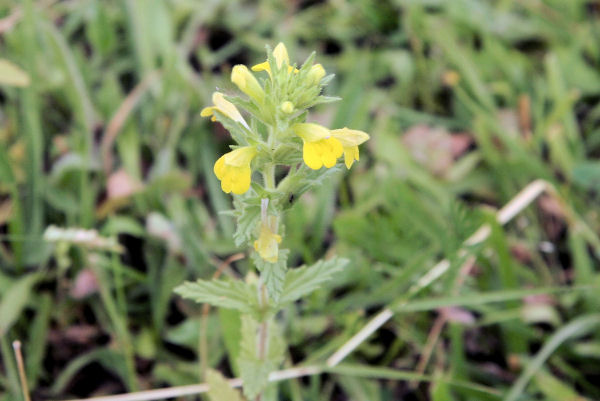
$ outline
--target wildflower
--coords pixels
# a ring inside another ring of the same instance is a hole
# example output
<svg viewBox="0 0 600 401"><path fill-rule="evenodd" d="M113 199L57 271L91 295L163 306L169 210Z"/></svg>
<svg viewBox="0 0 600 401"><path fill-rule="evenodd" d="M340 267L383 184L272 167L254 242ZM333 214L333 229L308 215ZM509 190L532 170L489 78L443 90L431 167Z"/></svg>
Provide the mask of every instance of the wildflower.
<svg viewBox="0 0 600 401"><path fill-rule="evenodd" d="M280 235L274 233L271 227L271 225L266 222L262 222L259 237L254 243L254 248L264 260L272 263L276 263L278 259L278 245L282 239ZM270 221L273 223L273 220Z"/></svg>
<svg viewBox="0 0 600 401"><path fill-rule="evenodd" d="M289 57L286 48L284 44L280 42L273 51L273 56L275 59L277 67L281 68L284 62L288 67L288 73L292 71L296 73L299 71L293 67L289 65L290 63ZM270 66L268 60L264 62L253 66L252 70L257 72L260 71L267 71L271 76L271 71Z"/></svg>
<svg viewBox="0 0 600 401"><path fill-rule="evenodd" d="M323 165L328 168L332 167L336 164L337 158L341 156L343 152L343 147L339 140L333 137L328 129L317 124L311 123L297 123L292 126L292 130L303 140L303 159L307 166L315 170L320 169Z"/></svg>
<svg viewBox="0 0 600 401"><path fill-rule="evenodd" d="M244 146L236 149L220 157L216 162L214 166L214 173L221 182L221 188L226 193L243 194L249 189L251 181L251 174L250 163L256 154L256 150L254 146Z"/></svg>
<svg viewBox="0 0 600 401"><path fill-rule="evenodd" d="M262 103L264 99L265 94L263 89L257 80L245 65L240 65L233 66L231 77L231 81L238 86L239 89L247 95L258 103Z"/></svg>
<svg viewBox="0 0 600 401"><path fill-rule="evenodd" d="M250 128L234 104L226 100L223 94L218 92L213 92L212 99L214 106L206 107L202 110L200 116L205 117L212 116L210 121L216 121L216 118L213 111L217 110L231 119L241 124L247 128Z"/></svg>
<svg viewBox="0 0 600 401"><path fill-rule="evenodd" d="M332 130L331 133L332 137L337 139L343 147L343 151L345 159L345 164L349 170L355 160L359 161L359 150L358 146L366 141L370 138L369 135L362 131L349 129L345 127L341 129Z"/></svg>
<svg viewBox="0 0 600 401"><path fill-rule="evenodd" d="M307 75L308 82L312 85L316 85L320 83L321 80L325 75L326 74L325 70L321 64L314 64L310 69Z"/></svg>

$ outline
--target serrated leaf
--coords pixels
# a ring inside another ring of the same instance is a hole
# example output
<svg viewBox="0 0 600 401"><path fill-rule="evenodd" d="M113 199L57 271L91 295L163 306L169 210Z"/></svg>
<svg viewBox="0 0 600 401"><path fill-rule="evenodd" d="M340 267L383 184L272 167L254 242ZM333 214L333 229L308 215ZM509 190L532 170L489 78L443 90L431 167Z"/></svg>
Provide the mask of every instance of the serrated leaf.
<svg viewBox="0 0 600 401"><path fill-rule="evenodd" d="M252 286L240 281L234 281L214 280L210 281L202 280L198 280L195 282L185 282L173 290L178 294L184 298L193 300L199 303L207 303L218 307L236 309L244 313L255 314L258 310L255 292Z"/></svg>
<svg viewBox="0 0 600 401"><path fill-rule="evenodd" d="M240 312L232 309L220 308L218 311L222 337L224 342L230 364L233 372L235 376L239 376L240 372L237 362L240 353L241 331L241 323Z"/></svg>
<svg viewBox="0 0 600 401"><path fill-rule="evenodd" d="M206 380L209 385L208 396L211 401L243 401L244 399L238 391L232 388L223 375L216 371L211 369L209 369L206 374Z"/></svg>
<svg viewBox="0 0 600 401"><path fill-rule="evenodd" d="M267 290L270 299L277 303L279 300L283 289L287 267L287 258L290 251L286 249L279 250L277 263L271 263L261 258L259 254L255 253L251 256L256 267L261 273L261 277Z"/></svg>
<svg viewBox="0 0 600 401"><path fill-rule="evenodd" d="M325 282L331 279L335 273L339 271L348 263L347 259L337 257L327 260L322 260L309 267L303 267L296 269L289 270L286 275L283 291L280 300L280 305L291 303L312 292L321 286Z"/></svg>
<svg viewBox="0 0 600 401"><path fill-rule="evenodd" d="M30 79L28 74L19 67L13 63L9 61L4 59L0 59L0 84L19 87L27 87L30 83Z"/></svg>
<svg viewBox="0 0 600 401"><path fill-rule="evenodd" d="M267 349L262 358L260 356L259 341L257 341L259 334L259 323L250 316L242 316L242 321L240 350L240 354L237 362L240 370L240 375L243 381L243 388L244 394L248 399L253 399L265 389L268 383L268 378L270 373L276 370L283 361L285 346L280 330L274 321L267 321L267 332L268 337L265 342Z"/></svg>
<svg viewBox="0 0 600 401"><path fill-rule="evenodd" d="M235 199L234 204L236 208L235 213L237 224L236 230L233 237L236 246L241 246L248 243L251 239L260 217L260 206L246 203L243 200Z"/></svg>

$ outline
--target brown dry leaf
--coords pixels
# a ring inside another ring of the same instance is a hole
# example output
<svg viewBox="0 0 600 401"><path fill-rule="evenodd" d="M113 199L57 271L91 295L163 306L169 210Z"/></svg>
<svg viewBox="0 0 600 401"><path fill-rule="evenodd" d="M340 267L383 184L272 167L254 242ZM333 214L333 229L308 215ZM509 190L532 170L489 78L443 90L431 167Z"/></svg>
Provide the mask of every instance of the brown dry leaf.
<svg viewBox="0 0 600 401"><path fill-rule="evenodd" d="M545 195L539 198L538 202L541 209L547 214L553 217L564 219L565 216L562 205L560 203L555 197Z"/></svg>
<svg viewBox="0 0 600 401"><path fill-rule="evenodd" d="M435 175L442 176L453 164L455 159L461 156L469 147L473 143L471 138L467 133L451 134L443 128L438 128L425 125L415 125L408 130L401 139L415 160L426 168Z"/></svg>
<svg viewBox="0 0 600 401"><path fill-rule="evenodd" d="M122 198L130 196L142 190L144 186L130 175L124 170L122 169L110 175L107 181L107 195L108 199Z"/></svg>
<svg viewBox="0 0 600 401"><path fill-rule="evenodd" d="M510 109L503 109L497 112L497 116L500 126L505 133L515 138L519 136L520 129L520 125L519 116L516 110Z"/></svg>
<svg viewBox="0 0 600 401"><path fill-rule="evenodd" d="M531 253L528 247L523 244L517 243L510 246L510 251L513 257L521 263L526 264L530 263L532 259Z"/></svg>
<svg viewBox="0 0 600 401"><path fill-rule="evenodd" d="M82 299L97 292L98 290L98 282L96 276L91 269L87 268L80 271L71 287L70 291L70 295L75 299Z"/></svg>
<svg viewBox="0 0 600 401"><path fill-rule="evenodd" d="M465 325L470 325L474 324L476 319L473 314L469 311L463 308L457 307L451 306L453 307L443 307L438 310L448 321L458 323Z"/></svg>
<svg viewBox="0 0 600 401"><path fill-rule="evenodd" d="M9 221L12 215L13 209L13 204L12 200L8 199L0 203L0 225L3 225Z"/></svg>

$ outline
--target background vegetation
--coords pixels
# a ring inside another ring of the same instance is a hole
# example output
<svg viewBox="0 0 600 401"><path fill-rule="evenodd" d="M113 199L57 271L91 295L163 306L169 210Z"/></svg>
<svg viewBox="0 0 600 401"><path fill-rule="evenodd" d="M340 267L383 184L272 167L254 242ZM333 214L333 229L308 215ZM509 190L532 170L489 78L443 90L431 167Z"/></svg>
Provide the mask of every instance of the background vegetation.
<svg viewBox="0 0 600 401"><path fill-rule="evenodd" d="M326 70L337 75L327 92L344 100L318 108L319 121L334 128L349 126L369 132L372 138L361 150L361 161L349 172L339 170L319 191L302 196L288 214L285 242L293 265L307 264L328 253L350 257L351 265L326 287L285 311L281 320L290 350L286 364L321 363L383 307L407 301L407 289L443 257L452 262L448 273L409 300L415 308L400 312L350 355L337 371L280 385L280 400L558 400L600 399L600 339L598 290L600 249L598 209L600 136L600 2L593 0L345 0L311 1L124 0L4 1L0 1L0 59L10 60L30 76L29 86L0 85L0 336L1 347L0 390L3 400L19 400L20 392L11 341L23 341L27 375L34 399L72 398L199 382L199 334L207 333L205 363L233 377L227 356L237 337L234 314L210 311L202 327L202 308L177 298L171 290L187 278L209 278L227 258L226 274L244 277L250 270L249 260L233 245L231 217L218 213L230 209L232 199L221 191L211 168L230 140L220 126L198 117L215 87L230 92L229 71L234 64L262 62L265 44L286 43L293 61L300 63L315 49ZM493 210L505 204L531 181L541 178L554 185L559 196L543 196L504 228L495 222ZM43 240L49 225L97 229L102 236L117 237L122 253L98 249L98 243L70 247ZM479 294L495 292L502 299L516 290L563 287L571 290L481 305ZM486 242L459 253L462 244L483 222L493 227ZM435 300L452 296L461 307L444 307ZM415 381L401 372L423 373Z"/></svg>

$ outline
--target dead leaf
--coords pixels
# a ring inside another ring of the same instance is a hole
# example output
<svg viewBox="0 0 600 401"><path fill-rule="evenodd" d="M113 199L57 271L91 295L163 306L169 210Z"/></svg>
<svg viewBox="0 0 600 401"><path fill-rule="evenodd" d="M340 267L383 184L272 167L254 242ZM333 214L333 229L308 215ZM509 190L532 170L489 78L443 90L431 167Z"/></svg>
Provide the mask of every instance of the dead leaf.
<svg viewBox="0 0 600 401"><path fill-rule="evenodd" d="M122 169L110 175L107 181L107 195L108 199L124 198L132 195L142 190L143 189L143 185L124 170Z"/></svg>
<svg viewBox="0 0 600 401"><path fill-rule="evenodd" d="M80 271L77 275L74 282L71 287L70 292L71 297L78 300L85 298L97 292L99 287L98 286L98 282L95 274L91 269L87 268Z"/></svg>
<svg viewBox="0 0 600 401"><path fill-rule="evenodd" d="M468 133L451 134L443 128L437 128L426 125L417 125L412 127L403 135L402 140L415 160L434 174L442 177L453 164L455 159L463 155L472 143L472 139Z"/></svg>

